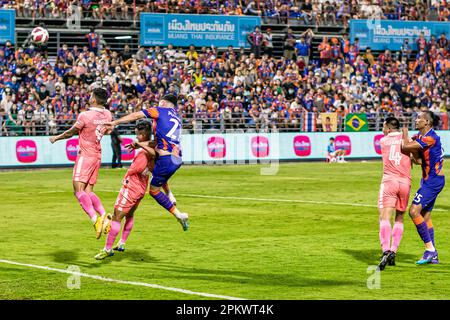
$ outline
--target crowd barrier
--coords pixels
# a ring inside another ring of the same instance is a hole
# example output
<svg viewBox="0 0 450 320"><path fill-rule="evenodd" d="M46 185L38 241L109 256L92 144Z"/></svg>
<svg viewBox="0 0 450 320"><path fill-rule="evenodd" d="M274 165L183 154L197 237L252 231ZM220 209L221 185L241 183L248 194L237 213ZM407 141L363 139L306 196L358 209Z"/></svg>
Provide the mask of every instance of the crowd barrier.
<svg viewBox="0 0 450 320"><path fill-rule="evenodd" d="M267 163L279 161L316 160L325 161L330 137L334 137L336 148L346 149L347 159L375 159L381 157L379 140L383 137L382 132L316 133L254 133L202 134L186 134L182 136L182 147L183 163L188 164L198 163L217 164L236 164L248 162L252 163ZM78 137L50 144L48 137L1 137L0 142L0 168L70 166L76 159L78 148ZM112 159L112 152L110 136L105 136L102 140L102 164L110 164ZM123 136L122 147L122 159L123 163L129 163L135 156L134 152L127 151L125 145L133 141L134 136ZM450 156L450 131L437 131L441 137L446 156Z"/></svg>

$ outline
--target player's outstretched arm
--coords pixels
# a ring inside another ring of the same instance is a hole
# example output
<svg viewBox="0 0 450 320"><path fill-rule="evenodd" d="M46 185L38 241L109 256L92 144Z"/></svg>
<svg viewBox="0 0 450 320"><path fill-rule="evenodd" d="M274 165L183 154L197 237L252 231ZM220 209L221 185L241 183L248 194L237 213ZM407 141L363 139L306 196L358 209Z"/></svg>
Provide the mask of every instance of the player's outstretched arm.
<svg viewBox="0 0 450 320"><path fill-rule="evenodd" d="M131 149L139 149L139 148L143 149L146 153L152 157L154 157L156 156L156 152L154 148L155 146L156 145L152 142L154 141L146 141L140 142L136 141L131 144L127 145L126 148Z"/></svg>
<svg viewBox="0 0 450 320"><path fill-rule="evenodd" d="M74 125L72 127L63 133L59 135L55 136L51 136L49 139L52 144L59 140L62 140L70 138L75 135L79 133L79 129Z"/></svg>
<svg viewBox="0 0 450 320"><path fill-rule="evenodd" d="M139 142L137 143L146 153L152 157L154 157L156 156L156 152L154 148L153 148L149 145L149 141L145 142Z"/></svg>
<svg viewBox="0 0 450 320"><path fill-rule="evenodd" d="M106 123L103 125L109 129L120 124L126 123L133 122L140 119L145 117L144 113L140 111L138 111L130 114L118 119L111 122Z"/></svg>

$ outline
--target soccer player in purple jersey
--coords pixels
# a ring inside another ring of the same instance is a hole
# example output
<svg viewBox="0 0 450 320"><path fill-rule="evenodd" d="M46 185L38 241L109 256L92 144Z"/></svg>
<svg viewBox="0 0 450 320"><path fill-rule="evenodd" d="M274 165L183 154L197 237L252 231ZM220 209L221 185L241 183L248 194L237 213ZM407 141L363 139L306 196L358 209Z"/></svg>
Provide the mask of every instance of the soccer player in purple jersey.
<svg viewBox="0 0 450 320"><path fill-rule="evenodd" d="M173 174L180 168L182 163L180 139L181 129L181 121L175 109L178 100L176 96L172 94L166 94L159 102L158 107L154 107L133 113L104 125L112 128L115 126L124 123L132 122L142 118L149 118L153 120L153 129L157 144L155 148L157 155L153 172L153 176L150 183L150 195L163 207L176 217L185 232L189 227L188 218L188 214L180 212L171 198L160 190L165 185Z"/></svg>
<svg viewBox="0 0 450 320"><path fill-rule="evenodd" d="M421 186L415 195L411 205L409 214L416 226L418 232L425 245L425 251L422 258L415 263L420 265L432 263L433 264L439 263L438 257L438 253L435 246L433 225L431 221L431 212L433 208L437 197L445 185L445 178L443 171L444 151L441 144L441 139L433 129L434 126L438 120L432 111L422 111L416 120L416 127L419 131L418 136L412 138L413 141L409 141L408 132L407 128L403 128L403 141L402 152L410 152L414 153L418 152L421 160L422 172Z"/></svg>

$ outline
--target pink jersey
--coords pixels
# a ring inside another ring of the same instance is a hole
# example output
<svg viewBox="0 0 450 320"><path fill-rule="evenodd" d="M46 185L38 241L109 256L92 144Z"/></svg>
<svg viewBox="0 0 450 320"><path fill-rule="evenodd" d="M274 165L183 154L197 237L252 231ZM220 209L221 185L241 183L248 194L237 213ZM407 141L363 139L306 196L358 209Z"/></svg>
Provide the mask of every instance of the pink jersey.
<svg viewBox="0 0 450 320"><path fill-rule="evenodd" d="M148 157L145 151L140 151L135 157L125 176L123 180L123 184L124 188L128 189L127 194L127 199L139 199L145 196L146 191L148 184L150 174Z"/></svg>
<svg viewBox="0 0 450 320"><path fill-rule="evenodd" d="M110 110L93 107L87 111L80 113L74 126L79 130L79 155L86 157L92 157L101 158L101 140L106 130L103 124L112 120L112 116Z"/></svg>
<svg viewBox="0 0 450 320"><path fill-rule="evenodd" d="M406 155L401 152L402 138L402 132L392 132L387 135L380 140L382 155L384 171L383 172L383 182L391 180L395 180L402 183L411 184L411 162L410 157Z"/></svg>

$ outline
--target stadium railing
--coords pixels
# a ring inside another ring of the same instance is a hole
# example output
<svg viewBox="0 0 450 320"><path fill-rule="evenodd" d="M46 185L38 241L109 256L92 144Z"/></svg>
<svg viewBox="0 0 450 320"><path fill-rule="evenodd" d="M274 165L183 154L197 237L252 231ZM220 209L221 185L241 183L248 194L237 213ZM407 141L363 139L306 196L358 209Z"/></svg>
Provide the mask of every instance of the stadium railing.
<svg viewBox="0 0 450 320"><path fill-rule="evenodd" d="M190 133L206 133L210 131L219 132L231 132L234 130L241 132L252 130L267 132L275 131L280 132L324 132L321 119L320 114L314 114L313 117L308 117L304 113L297 116L275 118L270 116L264 116L252 117L242 113L234 113L222 114L212 117L206 115L190 114L183 114L182 119L182 126L185 132ZM2 129L0 136L29 136L33 135L42 136L59 134L70 128L75 122L75 118L72 116L60 114L56 116L45 114L40 115L35 115L31 120L24 120L24 116L20 115L18 116L15 124L9 120L8 116L4 116L0 117ZM389 114L373 113L366 113L367 119L368 131L381 131L384 119ZM408 127L409 130L414 130L417 113L409 113L395 114L400 120L403 126ZM448 130L448 119L450 116L450 112L446 113L437 113L442 120L440 126L435 129ZM343 132L347 130L346 122L346 118L338 115L336 132ZM118 127L120 134L134 134L134 124L125 124ZM309 127L305 121L311 121L313 118L314 125ZM116 113L116 118L125 115L125 113Z"/></svg>

